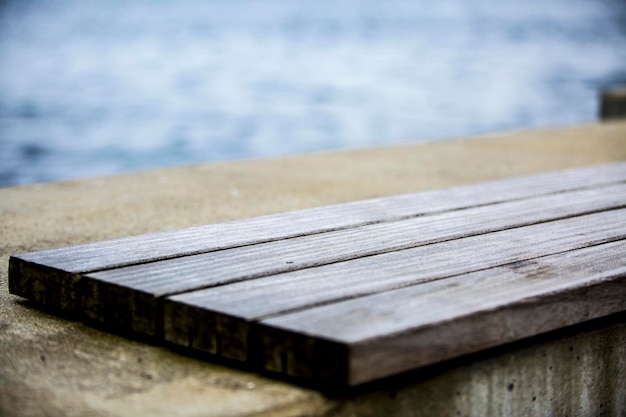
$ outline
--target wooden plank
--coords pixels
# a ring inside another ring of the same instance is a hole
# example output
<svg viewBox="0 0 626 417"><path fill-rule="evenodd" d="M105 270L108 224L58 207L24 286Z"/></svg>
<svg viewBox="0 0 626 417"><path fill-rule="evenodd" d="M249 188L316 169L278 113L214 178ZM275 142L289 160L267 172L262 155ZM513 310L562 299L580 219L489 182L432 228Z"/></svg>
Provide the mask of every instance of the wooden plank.
<svg viewBox="0 0 626 417"><path fill-rule="evenodd" d="M338 385L356 385L470 353L621 311L626 310L626 240L506 265L490 269L306 310L265 320L256 328L264 345L259 347L267 369Z"/></svg>
<svg viewBox="0 0 626 417"><path fill-rule="evenodd" d="M259 243L383 222L472 207L622 182L626 180L626 163L620 163L506 180L436 191L383 198L267 216L225 223L144 235L17 255L10 258L9 290L13 293L62 310L74 310L80 307L78 294L82 274L96 271Z"/></svg>
<svg viewBox="0 0 626 417"><path fill-rule="evenodd" d="M164 336L167 341L233 359L249 360L250 347L254 348L255 344L251 324L269 317L324 304L431 281L520 261L626 238L626 209L621 209L484 234L307 269L168 297L164 307Z"/></svg>
<svg viewBox="0 0 626 417"><path fill-rule="evenodd" d="M434 215L376 224L214 252L91 273L84 276L82 288L82 308L86 317L118 329L129 330L151 336L159 333L161 320L158 299L168 295L337 262L515 227L626 206L626 184L610 186L473 208Z"/></svg>

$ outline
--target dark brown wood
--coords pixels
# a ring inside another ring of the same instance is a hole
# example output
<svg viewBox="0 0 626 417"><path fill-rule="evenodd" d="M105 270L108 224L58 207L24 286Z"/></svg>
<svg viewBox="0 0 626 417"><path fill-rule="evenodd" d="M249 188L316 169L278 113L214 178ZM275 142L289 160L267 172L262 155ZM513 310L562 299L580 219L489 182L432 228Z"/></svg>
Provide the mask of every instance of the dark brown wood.
<svg viewBox="0 0 626 417"><path fill-rule="evenodd" d="M263 320L257 330L263 343L259 349L263 354L265 369L340 385L356 385L462 355L625 310L626 306L626 240L505 265L499 267L297 312Z"/></svg>
<svg viewBox="0 0 626 417"><path fill-rule="evenodd" d="M159 332L160 314L159 298L174 294L339 262L480 234L589 213L624 207L626 203L626 184L610 186L454 211L446 213L377 224L277 241L157 262L91 273L84 276L82 308L88 319L99 321L113 327L153 336ZM228 356L230 349L222 349Z"/></svg>
<svg viewBox="0 0 626 417"><path fill-rule="evenodd" d="M165 340L232 359L248 360L249 346L257 343L250 339L251 324L266 318L330 303L460 275L513 262L518 262L626 238L626 210L614 210L605 212L484 234L317 267L173 296L167 299L164 310Z"/></svg>
<svg viewBox="0 0 626 417"><path fill-rule="evenodd" d="M252 219L138 236L35 252L13 256L10 260L9 290L13 293L62 310L80 310L81 278L82 274L126 266L301 236L338 230L466 208L589 188L626 181L626 163L613 164L493 182L442 190L383 198L267 216Z"/></svg>

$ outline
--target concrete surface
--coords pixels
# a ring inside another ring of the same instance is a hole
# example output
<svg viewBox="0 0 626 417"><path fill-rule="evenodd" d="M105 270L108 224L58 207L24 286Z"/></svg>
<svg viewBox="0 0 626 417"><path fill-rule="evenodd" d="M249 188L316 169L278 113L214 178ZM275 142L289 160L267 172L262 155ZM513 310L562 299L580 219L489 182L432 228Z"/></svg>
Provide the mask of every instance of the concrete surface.
<svg viewBox="0 0 626 417"><path fill-rule="evenodd" d="M462 416L537 415L580 416L626 416L626 314L621 314L436 366L333 397L309 389L181 355L164 348L101 332L78 322L53 316L6 292L8 255L22 252L362 199L431 189L626 159L626 121L568 128L504 134L479 138L356 151L309 155L270 160L255 160L152 171L102 178L0 189L0 416Z"/></svg>

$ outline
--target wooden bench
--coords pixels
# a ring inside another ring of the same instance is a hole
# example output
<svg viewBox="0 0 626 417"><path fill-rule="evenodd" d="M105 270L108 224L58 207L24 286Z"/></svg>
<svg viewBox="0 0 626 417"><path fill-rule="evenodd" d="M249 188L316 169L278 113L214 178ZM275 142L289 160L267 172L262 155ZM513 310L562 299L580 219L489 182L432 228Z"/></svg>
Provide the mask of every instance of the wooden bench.
<svg viewBox="0 0 626 417"><path fill-rule="evenodd" d="M626 310L626 162L441 190L376 199L205 226L14 255L9 263L9 288L12 293L117 332L128 333L243 363L251 369L268 371L327 386L354 386L556 329Z"/></svg>

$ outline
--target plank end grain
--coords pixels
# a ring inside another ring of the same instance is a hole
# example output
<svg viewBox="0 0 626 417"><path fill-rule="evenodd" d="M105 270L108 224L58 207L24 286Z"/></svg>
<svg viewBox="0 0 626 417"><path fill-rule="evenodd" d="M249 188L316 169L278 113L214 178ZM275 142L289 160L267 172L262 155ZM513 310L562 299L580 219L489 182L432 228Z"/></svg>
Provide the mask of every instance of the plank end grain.
<svg viewBox="0 0 626 417"><path fill-rule="evenodd" d="M163 336L165 341L171 344L184 347L188 347L200 352L240 362L249 362L251 356L249 350L251 335L250 323L246 320L232 315L228 315L186 303L181 297L173 296L165 299L163 309Z"/></svg>
<svg viewBox="0 0 626 417"><path fill-rule="evenodd" d="M170 344L187 348L191 348L194 337L192 333L196 327L194 324L200 322L191 306L181 302L175 303L168 297L163 304L163 333L164 341ZM215 353L215 348L208 349L208 353Z"/></svg>
<svg viewBox="0 0 626 417"><path fill-rule="evenodd" d="M278 326L260 324L256 326L252 333L256 334L259 342L254 356L257 366L271 374L277 374L295 381L301 381L331 390L340 389L351 385L349 379L349 367L351 352L350 344L291 331L283 329Z"/></svg>
<svg viewBox="0 0 626 417"><path fill-rule="evenodd" d="M82 300L81 300L83 319L100 327L101 326L119 333L130 334L149 339L160 338L163 326L162 321L162 306L159 299L152 294L145 292L117 283L94 278L94 274L83 275L82 284Z"/></svg>
<svg viewBox="0 0 626 417"><path fill-rule="evenodd" d="M81 308L82 276L78 274L34 262L29 259L29 254L11 256L9 260L8 289L10 293L31 300L40 305L55 311L70 315L78 314Z"/></svg>

